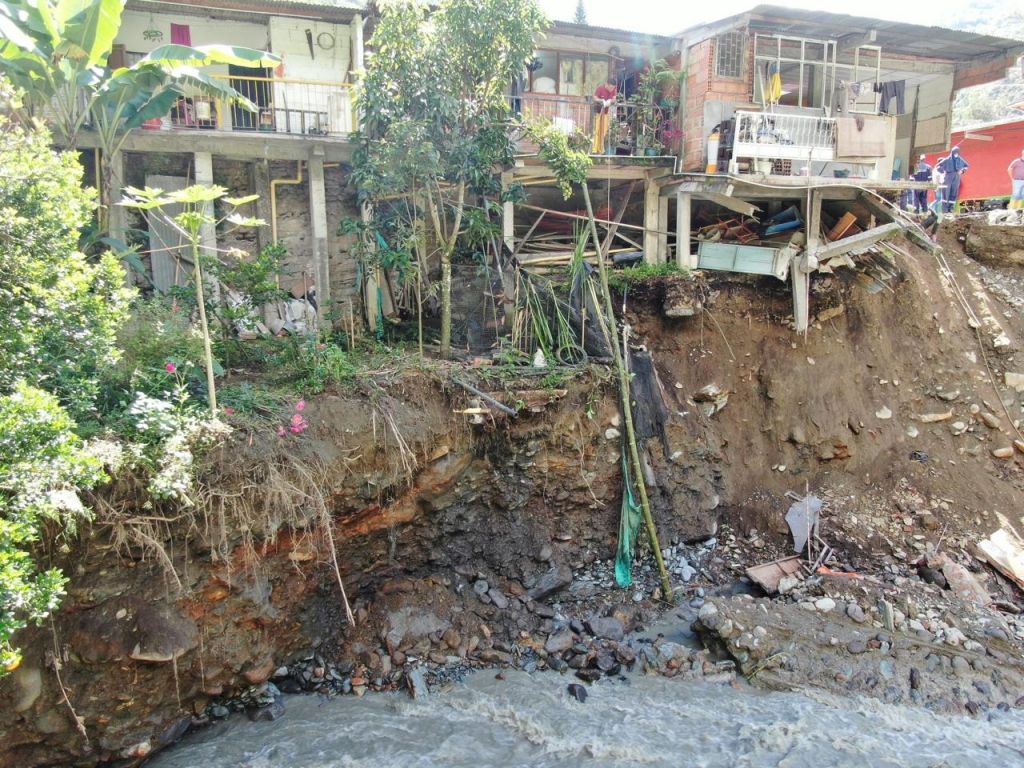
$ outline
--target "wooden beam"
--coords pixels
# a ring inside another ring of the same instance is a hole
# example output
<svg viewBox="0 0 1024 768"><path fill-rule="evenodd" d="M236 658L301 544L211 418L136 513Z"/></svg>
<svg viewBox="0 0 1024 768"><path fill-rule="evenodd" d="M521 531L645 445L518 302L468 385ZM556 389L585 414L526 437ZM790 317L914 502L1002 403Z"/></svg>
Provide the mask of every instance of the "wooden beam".
<svg viewBox="0 0 1024 768"><path fill-rule="evenodd" d="M819 247L816 254L819 261L825 261L833 257L858 249L865 248L881 240L891 236L904 229L902 224L892 222L842 239Z"/></svg>

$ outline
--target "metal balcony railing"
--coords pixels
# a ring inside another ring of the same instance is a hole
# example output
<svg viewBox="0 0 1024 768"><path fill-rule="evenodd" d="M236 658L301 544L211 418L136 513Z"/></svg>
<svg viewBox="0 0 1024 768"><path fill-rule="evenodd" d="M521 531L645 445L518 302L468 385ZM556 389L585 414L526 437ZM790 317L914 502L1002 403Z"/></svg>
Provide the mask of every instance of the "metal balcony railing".
<svg viewBox="0 0 1024 768"><path fill-rule="evenodd" d="M217 75L258 107L254 113L222 100L199 95L180 97L165 118L146 122L144 128L251 131L291 134L318 135L346 135L356 128L356 120L350 84L267 77L241 77Z"/></svg>
<svg viewBox="0 0 1024 768"><path fill-rule="evenodd" d="M835 119L811 115L737 111L733 152L733 159L796 161L832 161L835 156L837 129Z"/></svg>

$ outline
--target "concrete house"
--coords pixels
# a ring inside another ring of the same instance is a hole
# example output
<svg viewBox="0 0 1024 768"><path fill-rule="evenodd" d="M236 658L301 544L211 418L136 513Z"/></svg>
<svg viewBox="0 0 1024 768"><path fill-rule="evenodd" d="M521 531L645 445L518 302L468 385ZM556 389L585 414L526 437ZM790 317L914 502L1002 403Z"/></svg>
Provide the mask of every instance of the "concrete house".
<svg viewBox="0 0 1024 768"><path fill-rule="evenodd" d="M239 45L270 51L282 57L282 64L272 70L229 66L207 68L210 73L227 81L258 107L254 113L197 95L181 97L166 116L131 132L115 165L121 175L103 197L117 202L121 185L148 186L171 190L193 183L220 184L235 194L259 193L256 212L269 226L226 237L210 231L206 241L222 249L237 247L252 253L268 243L279 242L288 249L287 263L297 285L314 288L321 305L328 300L345 301L354 283L355 265L346 257L344 238L335 233L340 219L355 212L346 210L342 192L345 182L340 164L352 157L348 136L355 124L351 93L356 72L363 68L365 3L360 0L206 0L201 4L163 0L129 0L111 57L111 66L131 65L155 47L166 43ZM147 233L125 210L112 206L111 231L149 240L151 280L161 291L186 280L179 253L167 248L178 243L175 235L154 224ZM89 148L91 136L85 131L80 146Z"/></svg>

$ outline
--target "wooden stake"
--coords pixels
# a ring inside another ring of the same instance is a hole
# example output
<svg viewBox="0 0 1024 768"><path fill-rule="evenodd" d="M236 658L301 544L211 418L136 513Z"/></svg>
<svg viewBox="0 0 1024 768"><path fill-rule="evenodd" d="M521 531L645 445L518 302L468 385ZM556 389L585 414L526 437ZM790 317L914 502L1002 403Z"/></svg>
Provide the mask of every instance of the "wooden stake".
<svg viewBox="0 0 1024 768"><path fill-rule="evenodd" d="M629 448L635 483L640 495L642 512L650 542L653 549L661 580L663 594L669 603L673 603L673 594L658 539L656 527L651 512L632 417L629 383L622 354L619 348L618 330L614 317L614 308L611 297L604 256L598 258L599 274L612 343L612 348L615 364L619 377L621 401L626 437ZM585 180L581 185L588 215L589 227L596 248L603 249L598 233L587 182Z"/></svg>

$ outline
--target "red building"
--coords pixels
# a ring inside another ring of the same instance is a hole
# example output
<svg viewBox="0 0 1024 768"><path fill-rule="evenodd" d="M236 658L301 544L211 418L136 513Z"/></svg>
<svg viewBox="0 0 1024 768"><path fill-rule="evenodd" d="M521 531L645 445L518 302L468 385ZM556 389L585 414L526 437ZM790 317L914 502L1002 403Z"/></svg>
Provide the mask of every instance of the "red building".
<svg viewBox="0 0 1024 768"><path fill-rule="evenodd" d="M971 202L1010 197L1010 185L1006 169L1013 159L1019 157L1024 147L1024 119L1015 119L986 124L951 132L950 147L959 145L962 155L969 164L969 171L962 177L960 197L960 202ZM926 156L932 165L947 154L948 150L942 153L931 153Z"/></svg>

